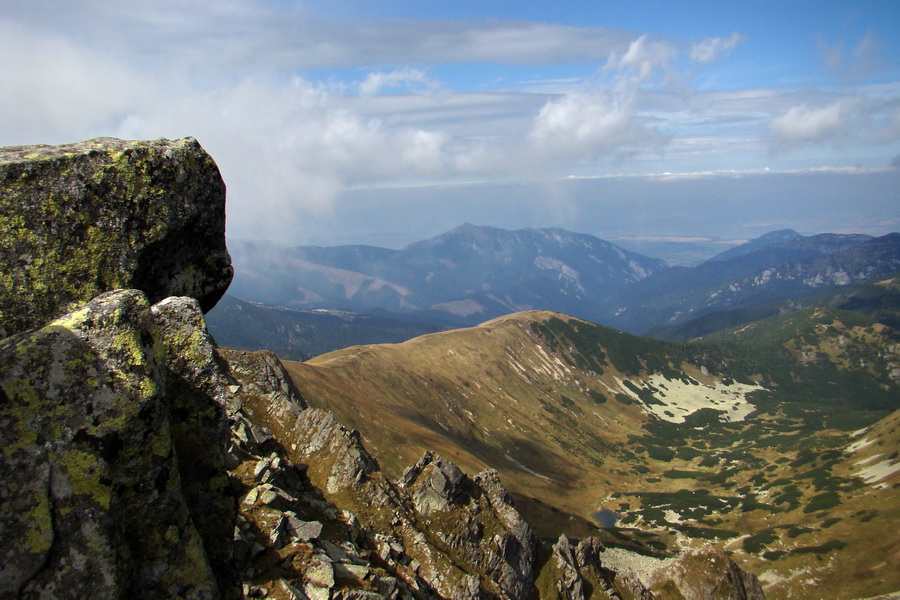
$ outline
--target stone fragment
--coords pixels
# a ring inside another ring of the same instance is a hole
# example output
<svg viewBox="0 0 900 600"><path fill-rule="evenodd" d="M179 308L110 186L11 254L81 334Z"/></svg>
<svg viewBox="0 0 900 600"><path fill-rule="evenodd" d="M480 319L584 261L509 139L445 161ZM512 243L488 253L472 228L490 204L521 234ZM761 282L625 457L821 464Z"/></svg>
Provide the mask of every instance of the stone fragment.
<svg viewBox="0 0 900 600"><path fill-rule="evenodd" d="M314 521L304 521L289 513L286 518L286 526L289 534L293 540L306 541L318 539L321 535L323 528L322 522Z"/></svg>
<svg viewBox="0 0 900 600"><path fill-rule="evenodd" d="M335 582L334 577L334 569L328 558L322 555L316 555L308 566L304 574L304 578L307 583L317 587L329 588L333 587Z"/></svg>
<svg viewBox="0 0 900 600"><path fill-rule="evenodd" d="M329 587L325 587L310 583L308 583L304 586L304 590L309 600L331 600L331 590Z"/></svg>
<svg viewBox="0 0 900 600"><path fill-rule="evenodd" d="M337 577L347 579L352 579L362 581L368 576L370 572L369 568L363 565L350 564L346 563L336 563L333 565L335 576Z"/></svg>
<svg viewBox="0 0 900 600"><path fill-rule="evenodd" d="M282 578L279 581L279 585L289 600L308 600L306 593Z"/></svg>

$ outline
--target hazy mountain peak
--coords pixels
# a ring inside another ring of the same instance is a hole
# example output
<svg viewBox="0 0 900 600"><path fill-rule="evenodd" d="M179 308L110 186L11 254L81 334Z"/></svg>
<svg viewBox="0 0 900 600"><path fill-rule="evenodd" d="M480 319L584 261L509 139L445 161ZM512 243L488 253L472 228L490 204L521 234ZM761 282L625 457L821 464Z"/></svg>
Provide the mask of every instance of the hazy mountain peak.
<svg viewBox="0 0 900 600"><path fill-rule="evenodd" d="M805 237L792 229L783 229L769 232L733 248L731 248L707 260L707 262L730 260L756 251L767 246L788 242Z"/></svg>

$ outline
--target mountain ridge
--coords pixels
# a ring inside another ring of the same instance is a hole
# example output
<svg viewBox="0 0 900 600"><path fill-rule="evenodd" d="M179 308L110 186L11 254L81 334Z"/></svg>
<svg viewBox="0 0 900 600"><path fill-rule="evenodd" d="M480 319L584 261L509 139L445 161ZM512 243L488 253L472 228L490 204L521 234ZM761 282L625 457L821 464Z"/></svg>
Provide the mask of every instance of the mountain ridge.
<svg viewBox="0 0 900 600"><path fill-rule="evenodd" d="M456 315L458 324L472 324L490 317L530 308L563 307L577 312L579 304L591 305L602 291L627 285L667 267L664 262L617 248L612 244L586 234L576 234L558 229L526 229L510 231L467 224L441 235L395 250L365 246L296 247L276 252L255 253L251 245L235 251L239 275L231 291L237 297L293 307L327 307L363 312L376 308L413 314L439 310L451 318Z"/></svg>
<svg viewBox="0 0 900 600"><path fill-rule="evenodd" d="M250 300L296 308L327 308L362 313L381 311L446 326L474 325L495 316L532 309L554 310L635 333L673 325L713 312L803 297L877 277L900 268L900 233L877 237L854 234L819 234L805 237L792 230L775 231L724 252L696 267L668 267L664 262L630 252L595 237L554 228L509 230L465 224L445 233L395 250L364 245L328 247L259 248L251 243L235 250L238 277L231 294Z"/></svg>
<svg viewBox="0 0 900 600"><path fill-rule="evenodd" d="M862 483L848 447L855 431L896 415L898 381L888 376L900 367L896 332L851 312L811 310L790 316L802 328L795 333L790 323L773 323L773 331L783 332L765 344L732 348L713 341L675 345L628 334L548 311L530 311L493 319L475 327L431 334L399 344L354 347L321 356L306 363L283 363L312 406L327 406L358 430L387 473L399 471L404 456L430 446L467 469L498 468L521 509L542 536L561 529L572 537L597 536L606 545L631 544L656 557L713 543L764 574L765 593L772 598L811 597L809 583L777 579L800 564L815 565L802 557L829 556L826 567L815 567L815 577L828 582L839 598L856 598L843 570L866 554L868 567L880 560L851 531L875 535L869 514L896 520L896 487L876 488L883 479ZM618 529L601 529L593 516L603 509L618 515ZM828 382L846 376L856 395ZM900 551L890 544L877 546L879 552ZM709 511L711 497L724 508ZM900 585L894 580L871 592ZM886 482L898 482L896 469ZM777 532L799 532L785 538Z"/></svg>

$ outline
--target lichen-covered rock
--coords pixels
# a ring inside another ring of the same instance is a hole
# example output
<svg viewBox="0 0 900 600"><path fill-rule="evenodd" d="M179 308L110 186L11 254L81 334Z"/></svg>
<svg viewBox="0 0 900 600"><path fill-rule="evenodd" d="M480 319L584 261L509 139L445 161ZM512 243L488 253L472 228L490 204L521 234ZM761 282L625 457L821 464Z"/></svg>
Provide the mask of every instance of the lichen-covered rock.
<svg viewBox="0 0 900 600"><path fill-rule="evenodd" d="M765 600L765 596L758 578L753 574L743 570L721 551L711 546L706 548L688 552L672 564L665 567L654 574L652 588L660 591L659 596L672 596L675 589L683 598L703 598L707 600Z"/></svg>
<svg viewBox="0 0 900 600"><path fill-rule="evenodd" d="M185 503L169 420L165 350L147 298L137 290L110 292L36 331L20 334L0 341L0 540L0 597L181 598L218 598L218 585L206 559L203 543Z"/></svg>
<svg viewBox="0 0 900 600"><path fill-rule="evenodd" d="M177 457L182 489L191 518L203 541L206 557L224 594L234 596L238 589L238 578L233 568L233 531L237 510L227 471L226 453L230 440L230 419L236 416L241 403L227 394L228 379L214 352L214 343L209 335L197 299L173 296L153 305L151 312L157 328L157 338L164 348L164 363L166 370L165 396L170 415L172 437Z"/></svg>
<svg viewBox="0 0 900 600"><path fill-rule="evenodd" d="M153 303L170 296L197 297L204 311L211 309L227 288L233 273L225 243L225 187L215 163L193 138L134 142L100 138L62 146L20 146L0 149L0 338L40 326L104 292L125 287L143 290Z"/></svg>

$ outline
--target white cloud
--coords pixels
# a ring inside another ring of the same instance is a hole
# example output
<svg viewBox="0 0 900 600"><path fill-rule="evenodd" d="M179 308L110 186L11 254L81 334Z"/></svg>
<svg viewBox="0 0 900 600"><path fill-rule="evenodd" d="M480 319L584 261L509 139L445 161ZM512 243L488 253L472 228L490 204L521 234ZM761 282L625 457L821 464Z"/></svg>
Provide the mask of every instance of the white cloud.
<svg viewBox="0 0 900 600"><path fill-rule="evenodd" d="M386 89L398 89L410 91L423 89L430 90L438 88L439 84L429 78L421 70L407 68L384 72L380 71L369 74L359 86L360 93L366 95L376 94Z"/></svg>
<svg viewBox="0 0 900 600"><path fill-rule="evenodd" d="M659 72L667 70L670 62L677 54L677 49L672 45L664 41L652 40L645 33L631 42L627 50L622 54L614 53L610 56L607 67L620 70L619 79L624 80L623 73L630 74L629 80L635 80L639 83L647 80Z"/></svg>
<svg viewBox="0 0 900 600"><path fill-rule="evenodd" d="M272 68L277 69L317 68L346 66L376 68L393 65L452 64L479 62L495 62L529 64L563 61L599 61L629 42L627 34L598 27L581 27L505 19L486 21L445 20L378 20L329 19L310 13L304 3L274 3L261 0L189 0L130 0L126 3L91 0L9 0L3 10L18 21L38 25L47 31L67 31L77 22L84 38L153 60L178 62L186 68L209 67L236 69Z"/></svg>
<svg viewBox="0 0 900 600"><path fill-rule="evenodd" d="M853 100L842 99L825 106L816 108L805 105L793 106L783 115L771 120L771 130L776 140L780 144L788 147L812 143L829 142L834 142L846 137L848 132L848 126L856 104Z"/></svg>
<svg viewBox="0 0 900 600"><path fill-rule="evenodd" d="M657 146L661 140L660 135L636 123L631 103L617 101L615 97L607 92L573 93L546 104L536 118L529 140L538 153L558 159L594 159L606 155L622 154L649 146Z"/></svg>
<svg viewBox="0 0 900 600"><path fill-rule="evenodd" d="M842 99L837 90L744 89L699 93L678 80L688 50L697 64L726 56L743 38L738 34L701 41L690 48L654 36L522 21L391 21L333 20L303 12L308 4L245 0L136 0L122 3L94 0L7 0L0 9L0 143L55 143L102 135L136 138L196 136L219 163L229 189L229 232L249 236L259 230L285 240L331 214L341 190L468 181L538 180L565 173L596 174L626 163L622 170L698 171L754 166L753 154L765 158L765 142L782 151L815 144L882 143L900 139L900 91L887 84ZM437 79L442 72L462 73L460 66L444 71L441 65L475 63L539 65L516 71L504 82L466 82L475 92L459 92ZM547 77L559 72L542 66L556 61L568 63L561 78ZM325 74L320 82L298 75L309 69ZM572 62L598 65L592 77L590 68L571 67ZM844 56L867 54L863 43ZM898 152L895 144L880 164Z"/></svg>
<svg viewBox="0 0 900 600"><path fill-rule="evenodd" d="M89 132L110 128L124 114L139 106L144 106L148 95L153 96L157 86L153 80L122 61L78 44L60 35L43 35L28 26L0 17L0 135L3 139L26 143L29 139L50 142L74 141Z"/></svg>
<svg viewBox="0 0 900 600"><path fill-rule="evenodd" d="M731 36L727 38L723 38L719 37L706 39L693 45L690 54L691 59L702 64L711 62L722 57L727 57L738 44L746 38L738 32L733 32Z"/></svg>
<svg viewBox="0 0 900 600"><path fill-rule="evenodd" d="M840 146L854 143L871 144L885 144L900 140L900 98L884 98L878 99L859 96L847 96L821 106L813 106L806 104L792 106L783 114L770 121L771 142L774 150L788 150L807 145L827 145Z"/></svg>
<svg viewBox="0 0 900 600"><path fill-rule="evenodd" d="M677 53L673 46L665 42L652 40L645 34L631 42L624 54L612 53L601 72L611 78L592 89L576 91L547 102L536 117L529 135L529 143L538 154L549 159L583 160L595 160L604 156L622 156L649 151L658 151L666 141L663 135L642 123L636 107L643 84L670 70L670 63Z"/></svg>

